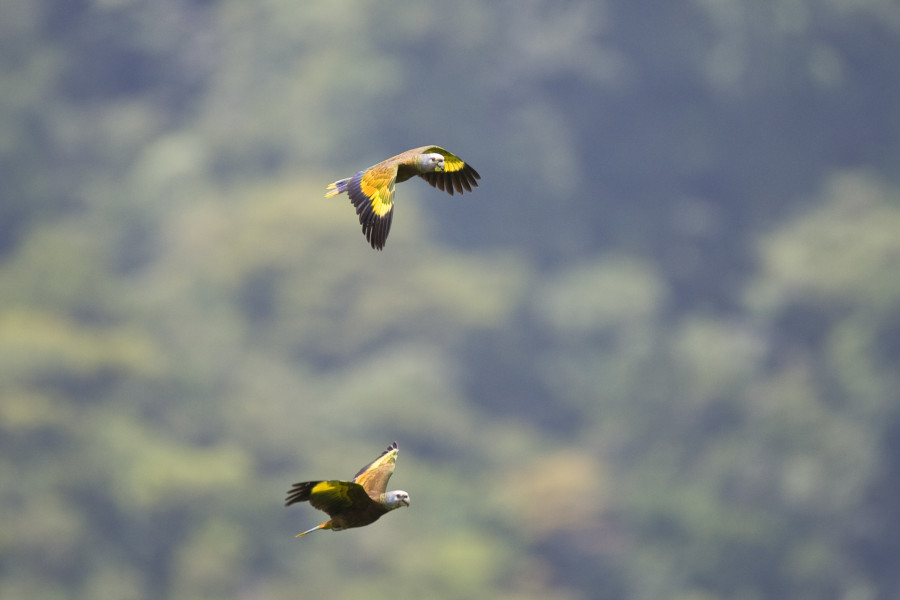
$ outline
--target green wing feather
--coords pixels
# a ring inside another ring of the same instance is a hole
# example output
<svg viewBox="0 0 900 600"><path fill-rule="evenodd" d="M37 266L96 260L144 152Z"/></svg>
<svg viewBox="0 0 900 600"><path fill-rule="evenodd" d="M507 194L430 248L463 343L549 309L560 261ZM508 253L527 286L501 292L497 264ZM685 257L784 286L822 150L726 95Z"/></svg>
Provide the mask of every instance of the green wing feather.
<svg viewBox="0 0 900 600"><path fill-rule="evenodd" d="M362 486L353 482L339 481L326 481L320 483L313 488L311 493L310 504L315 508L322 510L331 516L372 501Z"/></svg>
<svg viewBox="0 0 900 600"><path fill-rule="evenodd" d="M313 481L294 484L288 494L286 501L286 506L296 503L308 501L315 508L321 510L333 517L355 507L372 502L362 485L352 482L337 480Z"/></svg>

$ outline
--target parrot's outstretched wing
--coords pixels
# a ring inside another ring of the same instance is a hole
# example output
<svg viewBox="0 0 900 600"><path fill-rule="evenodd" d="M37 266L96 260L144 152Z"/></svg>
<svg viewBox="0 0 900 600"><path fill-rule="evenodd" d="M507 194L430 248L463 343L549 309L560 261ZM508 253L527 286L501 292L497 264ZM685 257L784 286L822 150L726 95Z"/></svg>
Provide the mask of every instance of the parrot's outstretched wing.
<svg viewBox="0 0 900 600"><path fill-rule="evenodd" d="M394 470L397 457L399 452L397 443L393 442L381 455L369 464L362 468L354 477L353 481L363 487L370 497L376 499L385 493L388 481Z"/></svg>
<svg viewBox="0 0 900 600"><path fill-rule="evenodd" d="M288 493L285 506L308 501L314 508L324 511L332 517L364 504L368 504L373 501L366 492L362 485L352 482L337 480L329 480L327 481L314 481L297 483L293 485Z"/></svg>
<svg viewBox="0 0 900 600"><path fill-rule="evenodd" d="M421 149L422 153L437 153L443 155L445 160L443 171L430 172L419 175L433 186L452 195L455 191L461 194L465 191L471 192L473 187L477 187L477 180L481 178L477 171L458 157L446 150L438 146L428 146Z"/></svg>
<svg viewBox="0 0 900 600"><path fill-rule="evenodd" d="M326 197L331 197L346 191L356 210L364 235L374 249L382 250L391 226L393 211L393 197L397 172L397 164L389 165L386 161L358 173L352 177L335 182L326 187Z"/></svg>
<svg viewBox="0 0 900 600"><path fill-rule="evenodd" d="M383 248L391 226L393 213L393 200L397 170L397 164L381 163L360 173L356 177L352 178L348 187L348 194L352 203L356 209L363 232L372 247L379 250Z"/></svg>

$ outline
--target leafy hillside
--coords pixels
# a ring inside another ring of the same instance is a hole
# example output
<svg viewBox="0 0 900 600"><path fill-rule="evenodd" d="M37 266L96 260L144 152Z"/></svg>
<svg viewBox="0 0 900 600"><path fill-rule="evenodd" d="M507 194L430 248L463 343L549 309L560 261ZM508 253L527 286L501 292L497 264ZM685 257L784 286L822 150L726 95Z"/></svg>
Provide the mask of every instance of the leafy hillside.
<svg viewBox="0 0 900 600"><path fill-rule="evenodd" d="M0 598L254 598L747 599L896 598L900 480L900 182L900 9L892 2L790 0L493 2L161 0L157 2L13 0L0 10L0 422ZM325 184L405 149L439 143L473 164L483 177L475 193L449 197L416 180L399 185L391 237L383 253L368 248L347 197L323 198ZM348 477L395 439L401 450L392 484L411 493L412 506L363 529L293 538L323 516L307 506L282 507L288 485L302 479Z"/></svg>

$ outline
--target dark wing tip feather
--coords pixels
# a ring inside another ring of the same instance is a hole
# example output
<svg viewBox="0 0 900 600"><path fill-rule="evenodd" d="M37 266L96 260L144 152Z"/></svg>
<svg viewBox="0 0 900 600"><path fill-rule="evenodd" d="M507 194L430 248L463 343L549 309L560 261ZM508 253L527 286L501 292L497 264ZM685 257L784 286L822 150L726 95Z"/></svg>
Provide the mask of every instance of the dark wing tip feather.
<svg viewBox="0 0 900 600"><path fill-rule="evenodd" d="M393 209L380 218L369 211L368 218L364 220L361 214L360 219L362 227L362 231L373 249L382 250L386 242L391 225L393 213Z"/></svg>
<svg viewBox="0 0 900 600"><path fill-rule="evenodd" d="M390 452L398 450L398 446L396 440L393 443L389 445L385 451L384 451L377 457L368 464L359 470L354 476L354 480L367 471L371 465L375 463L384 456Z"/></svg>
<svg viewBox="0 0 900 600"><path fill-rule="evenodd" d="M478 186L477 180L481 178L480 174L473 168L467 164L461 170L454 172L433 172L421 174L421 177L434 187L451 195L458 193L462 194L466 191L471 192L473 188Z"/></svg>
<svg viewBox="0 0 900 600"><path fill-rule="evenodd" d="M453 174L452 180L454 187L458 193L462 194L464 191L464 187L463 182L467 182L462 173L462 172ZM467 183L465 187L469 187ZM471 189L468 190L471 191Z"/></svg>

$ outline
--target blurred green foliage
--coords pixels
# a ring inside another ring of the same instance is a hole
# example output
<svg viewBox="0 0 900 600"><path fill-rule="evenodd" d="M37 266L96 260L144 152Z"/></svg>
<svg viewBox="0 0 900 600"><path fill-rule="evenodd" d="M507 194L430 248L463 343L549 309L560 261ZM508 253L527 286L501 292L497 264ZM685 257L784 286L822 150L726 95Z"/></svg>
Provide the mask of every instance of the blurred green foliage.
<svg viewBox="0 0 900 600"><path fill-rule="evenodd" d="M900 9L894 2L793 0L596 0L496 2L160 0L156 2L12 0L0 8L0 585L1 598L467 598L886 599L898 596L900 444L900 183ZM399 186L391 243L379 254L367 247L347 198L323 199L324 185L408 147L439 143L470 161L484 176L476 192L451 198L415 181ZM347 477L395 438L402 450L392 485L410 492L413 506L363 530L293 539L323 516L309 508L282 508L288 484L306 478Z"/></svg>

